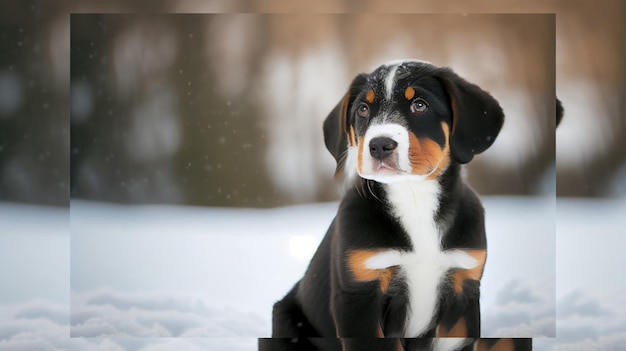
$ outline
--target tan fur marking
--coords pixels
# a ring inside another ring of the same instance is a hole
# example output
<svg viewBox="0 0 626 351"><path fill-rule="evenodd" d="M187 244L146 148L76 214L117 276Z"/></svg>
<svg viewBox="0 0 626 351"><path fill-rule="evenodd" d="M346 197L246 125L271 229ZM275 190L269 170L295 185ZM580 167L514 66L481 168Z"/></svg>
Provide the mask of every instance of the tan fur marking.
<svg viewBox="0 0 626 351"><path fill-rule="evenodd" d="M369 250L359 250L350 252L348 258L348 264L349 268L353 275L355 280L361 282L372 281L378 279L380 275L377 270L370 269L366 267L365 262L378 253L377 251Z"/></svg>
<svg viewBox="0 0 626 351"><path fill-rule="evenodd" d="M358 143L357 162L357 169L359 173L362 173L363 155L363 151L364 137L359 137Z"/></svg>
<svg viewBox="0 0 626 351"><path fill-rule="evenodd" d="M397 267L394 267L383 270L382 270L380 278L380 284L381 292L385 295L387 291L391 280L393 279L397 272Z"/></svg>
<svg viewBox="0 0 626 351"><path fill-rule="evenodd" d="M415 90L411 87L410 86L405 90L405 94L404 95L407 100L411 100L415 95Z"/></svg>
<svg viewBox="0 0 626 351"><path fill-rule="evenodd" d="M396 340L396 351L404 351L404 349L401 343L401 341L398 337Z"/></svg>
<svg viewBox="0 0 626 351"><path fill-rule="evenodd" d="M457 269L453 274L452 278L454 289L457 294L461 294L463 291L463 284L467 279L474 280L479 280L481 279L484 266L486 258L486 250L463 250L467 253L473 257L479 263L475 268L466 270L464 269Z"/></svg>
<svg viewBox="0 0 626 351"><path fill-rule="evenodd" d="M347 261L348 267L356 281L361 282L365 282L378 280L380 283L380 288L383 295L387 292L390 282L394 277L397 272L397 267L392 267L384 269L371 269L366 267L366 261L383 251L377 250L358 250L349 252Z"/></svg>
<svg viewBox="0 0 626 351"><path fill-rule="evenodd" d="M350 136L349 139L350 146L356 146L356 138L354 129L352 125L350 125L349 136Z"/></svg>
<svg viewBox="0 0 626 351"><path fill-rule="evenodd" d="M473 351L515 351L515 347L512 338L502 338L497 341L492 347L488 347L486 341L482 339L477 340L474 344Z"/></svg>
<svg viewBox="0 0 626 351"><path fill-rule="evenodd" d="M366 101L371 104L372 103L374 102L375 96L375 92L373 90L369 90L366 95Z"/></svg>
<svg viewBox="0 0 626 351"><path fill-rule="evenodd" d="M377 332L376 337L379 338L384 338L384 336L381 325L380 326L380 321L377 328Z"/></svg>
<svg viewBox="0 0 626 351"><path fill-rule="evenodd" d="M410 132L409 135L409 159L412 169L413 174L423 175L427 174L437 167L439 161L443 156L443 151L436 142L427 138L420 139L416 137L414 133Z"/></svg>
<svg viewBox="0 0 626 351"><path fill-rule="evenodd" d="M350 94L349 92L344 95L344 97L342 100L341 109L339 119L339 136L340 136L339 140L343 140L342 139L345 135L346 131L347 117Z"/></svg>
<svg viewBox="0 0 626 351"><path fill-rule="evenodd" d="M465 318L460 318L450 330L449 330L441 324L437 326L436 331L436 337L467 337L468 332L467 331L467 327Z"/></svg>
<svg viewBox="0 0 626 351"><path fill-rule="evenodd" d="M441 329L445 328L440 324L439 323L436 327L435 332L435 336L437 337L441 337L442 333L443 335L443 330Z"/></svg>
<svg viewBox="0 0 626 351"><path fill-rule="evenodd" d="M475 341L473 347L473 351L488 351L486 342L484 340L480 339L479 339Z"/></svg>
<svg viewBox="0 0 626 351"><path fill-rule="evenodd" d="M445 122L441 122L442 132L443 130L445 140L444 147L442 153L442 157L440 158L439 165L433 173L426 178L429 180L434 180L442 173L446 170L450 163L450 153L449 134L449 130L448 126Z"/></svg>

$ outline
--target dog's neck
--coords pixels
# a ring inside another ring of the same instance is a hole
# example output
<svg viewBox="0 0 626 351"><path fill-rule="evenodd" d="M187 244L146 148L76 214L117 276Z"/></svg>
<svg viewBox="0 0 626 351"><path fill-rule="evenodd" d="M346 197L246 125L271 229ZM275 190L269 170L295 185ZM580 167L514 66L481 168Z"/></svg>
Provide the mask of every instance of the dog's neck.
<svg viewBox="0 0 626 351"><path fill-rule="evenodd" d="M422 207L427 205L431 205L435 211L438 209L439 198L441 186L437 180L421 180L419 181L413 181L390 183L384 185L383 188L385 189L387 196L387 200L393 207L402 207L411 208Z"/></svg>
<svg viewBox="0 0 626 351"><path fill-rule="evenodd" d="M462 188L465 186L461 176L462 166L453 162L437 179L398 182L385 184L357 177L354 186L361 195L370 198L374 201L381 201L388 205L398 219L403 216L410 217L418 215L425 220L438 222L439 230L446 231L448 222L444 219L454 217Z"/></svg>
<svg viewBox="0 0 626 351"><path fill-rule="evenodd" d="M456 163L451 163L445 171L436 179L428 180L401 181L397 182L383 183L364 179L358 176L354 186L361 188L367 189L370 194L380 199L384 197L389 205L396 206L421 206L424 202L429 201L433 203L439 203L438 208L444 203L449 208L455 200L454 194L458 192L464 185L461 174L462 170L462 166ZM408 197L409 193L413 196Z"/></svg>
<svg viewBox="0 0 626 351"><path fill-rule="evenodd" d="M424 180L417 181L393 183L385 184L386 199L391 208L394 215L405 228L409 234L427 231L438 232L436 222L436 218L440 205L439 197L441 188L438 180ZM440 241L440 237L437 234L432 240Z"/></svg>

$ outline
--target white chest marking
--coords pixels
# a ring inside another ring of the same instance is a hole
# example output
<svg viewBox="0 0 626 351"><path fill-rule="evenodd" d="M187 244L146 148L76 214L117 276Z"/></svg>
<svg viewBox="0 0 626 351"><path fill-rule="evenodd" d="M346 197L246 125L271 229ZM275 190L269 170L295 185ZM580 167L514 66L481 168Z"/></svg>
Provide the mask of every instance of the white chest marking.
<svg viewBox="0 0 626 351"><path fill-rule="evenodd" d="M405 327L405 337L418 337L433 326L438 300L438 287L445 273L452 268L470 269L477 266L478 262L468 254L460 250L443 251L441 247L441 236L434 219L438 206L439 185L436 181L424 180L422 181L386 184L388 197L393 206L394 213L410 237L413 248L413 252L400 252L400 259L401 274L405 277L408 290L409 305Z"/></svg>

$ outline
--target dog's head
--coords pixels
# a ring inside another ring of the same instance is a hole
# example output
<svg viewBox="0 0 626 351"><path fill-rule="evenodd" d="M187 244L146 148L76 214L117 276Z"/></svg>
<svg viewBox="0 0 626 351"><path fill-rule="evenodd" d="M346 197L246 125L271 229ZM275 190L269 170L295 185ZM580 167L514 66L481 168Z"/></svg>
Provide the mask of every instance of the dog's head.
<svg viewBox="0 0 626 351"><path fill-rule="evenodd" d="M485 151L494 141L500 130L504 120L504 114L497 101L490 95L477 86L466 81L448 68L440 68L422 61L404 61L384 64L369 74L360 74L353 81L344 97L324 121L324 134L326 147L337 160L337 172L343 171L350 178L357 174L363 178L385 183L407 180L436 179L453 162L463 164L471 161L475 154Z"/></svg>

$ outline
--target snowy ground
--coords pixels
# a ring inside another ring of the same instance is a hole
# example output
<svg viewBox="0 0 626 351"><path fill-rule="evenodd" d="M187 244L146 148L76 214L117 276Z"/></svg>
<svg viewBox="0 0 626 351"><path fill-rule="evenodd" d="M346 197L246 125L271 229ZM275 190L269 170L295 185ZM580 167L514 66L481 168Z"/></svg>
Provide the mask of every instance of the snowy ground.
<svg viewBox="0 0 626 351"><path fill-rule="evenodd" d="M271 304L285 293L302 274L312 253L334 215L337 203L307 205L266 210L196 208L169 206L120 206L73 200L70 211L0 203L0 350L38 349L149 350L173 349L255 350L257 337L269 335ZM619 350L626 345L626 291L621 270L626 262L623 253L626 201L560 200L556 207L553 199L492 197L484 199L490 250L482 290L483 329L485 336L558 336L536 339L535 350Z"/></svg>

